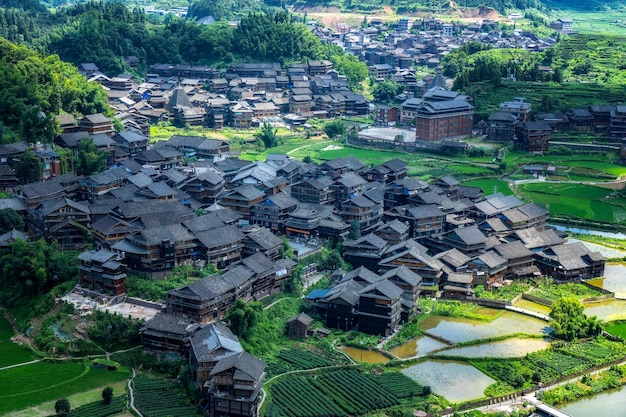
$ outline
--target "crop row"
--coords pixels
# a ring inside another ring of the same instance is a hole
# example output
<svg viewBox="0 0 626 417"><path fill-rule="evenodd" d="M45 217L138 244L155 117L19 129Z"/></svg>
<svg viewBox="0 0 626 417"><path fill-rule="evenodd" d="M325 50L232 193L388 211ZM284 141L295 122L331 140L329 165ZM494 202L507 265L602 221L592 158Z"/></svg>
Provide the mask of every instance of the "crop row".
<svg viewBox="0 0 626 417"><path fill-rule="evenodd" d="M134 379L135 395L135 405L145 417L164 417L174 415L178 417L197 416L198 414L195 409L190 403L180 392L180 388L176 382L152 378L138 377Z"/></svg>
<svg viewBox="0 0 626 417"><path fill-rule="evenodd" d="M389 407L398 403L398 400L372 381L355 370L343 370L322 375L313 381L314 385L328 396L347 412L351 414L364 414L372 410Z"/></svg>
<svg viewBox="0 0 626 417"><path fill-rule="evenodd" d="M106 417L112 415L117 414L126 409L126 405L120 396L112 398L112 399L108 405L103 401L98 401L81 406L71 411L67 415L67 417Z"/></svg>
<svg viewBox="0 0 626 417"><path fill-rule="evenodd" d="M314 417L329 416L362 415L378 409L390 407L399 403L398 397L407 397L415 393L423 393L422 387L400 374L400 378L394 376L382 378L383 382L379 384L376 378L371 378L363 375L355 369L333 371L314 377L290 376L272 385L271 393L272 397L272 404L268 411L269 417ZM406 383L407 388L400 386ZM388 390L384 388L384 384L388 386Z"/></svg>
<svg viewBox="0 0 626 417"><path fill-rule="evenodd" d="M345 415L341 408L331 401L323 394L313 387L308 379L301 377L292 377L279 382L273 385L271 391L273 400L273 404L280 412L280 416L291 417L322 417L327 416L331 417L335 416L340 417Z"/></svg>
<svg viewBox="0 0 626 417"><path fill-rule="evenodd" d="M419 384L414 380L399 372L389 372L378 375L369 375L369 377L372 381L397 398L406 398L418 395L423 395L423 386Z"/></svg>
<svg viewBox="0 0 626 417"><path fill-rule="evenodd" d="M294 349L288 350L282 350L277 357L302 369L308 369L331 365L328 361L318 356L311 353L300 350Z"/></svg>

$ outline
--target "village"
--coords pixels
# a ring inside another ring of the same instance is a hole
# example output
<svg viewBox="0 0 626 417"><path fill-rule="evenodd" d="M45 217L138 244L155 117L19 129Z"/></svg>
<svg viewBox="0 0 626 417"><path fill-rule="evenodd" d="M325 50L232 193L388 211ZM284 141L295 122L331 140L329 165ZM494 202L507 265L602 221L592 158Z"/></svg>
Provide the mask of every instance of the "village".
<svg viewBox="0 0 626 417"><path fill-rule="evenodd" d="M297 265L324 246L340 247L340 254L354 269L321 271L330 275L330 286L306 295L307 311L325 324L315 332L322 338L336 328L388 338L420 312L419 297L471 301L477 286L492 290L525 278L550 277L559 282L572 282L604 276L605 257L579 242L567 243L566 236L548 224L549 210L510 195L486 194L478 187L465 186L449 175L426 182L408 175L408 164L397 157L378 165L367 165L352 156L308 163L285 154L269 153L264 161L249 161L235 157L227 140L174 134L167 140L150 143L150 125L166 121L182 126L248 129L270 122L307 128L307 119L373 116L376 126L352 129L344 141L372 146L383 143L411 153L411 148L468 149L463 139L471 135L483 136L485 141L511 144L530 152L549 151L550 135L569 127L597 132L619 141L626 127L626 109L622 106L592 106L562 114L539 113L531 120L531 104L519 96L503 103L488 121L475 122L472 98L449 89L451 83L436 70L443 55L458 44L475 40L502 48L517 47L539 51L555 43L518 30L502 39L493 22L463 26L427 19L414 23L422 33L409 35L408 20L402 18L392 34L385 34L373 20L366 29L334 32L315 26L313 32L363 58L375 80L390 79L405 86L402 105L372 104L365 96L350 91L348 81L327 61L311 61L282 68L279 63L233 64L224 72L201 66L156 64L142 83L129 75L108 78L89 62L78 67L90 80L103 84L123 130L103 114L86 115L78 120L66 113L58 117L62 131L53 144L0 144L0 190L13 196L0 199L0 209L11 208L23 217L27 231L12 231L0 236L0 249L7 250L16 239L54 241L59 249L79 250L79 283L65 300L80 309L117 308L124 315L140 311L134 318L147 319L140 332L143 350L162 356L171 353L189 357L192 375L212 415L257 416L266 363L244 351L235 334L221 322L237 300L258 301L283 291ZM126 273L140 274L147 279L161 279L183 264L200 270L211 264L217 272L169 292L158 302L126 297ZM107 169L97 174L80 176L64 172L61 148L75 155L85 137L106 156ZM42 169L36 181L23 184L15 166L26 152L32 152ZM289 320L289 336L300 340L310 333L311 316L302 313ZM434 74L418 80L410 68L417 64L431 68ZM551 167L528 167L529 174L541 175ZM284 256L289 248L295 256Z"/></svg>

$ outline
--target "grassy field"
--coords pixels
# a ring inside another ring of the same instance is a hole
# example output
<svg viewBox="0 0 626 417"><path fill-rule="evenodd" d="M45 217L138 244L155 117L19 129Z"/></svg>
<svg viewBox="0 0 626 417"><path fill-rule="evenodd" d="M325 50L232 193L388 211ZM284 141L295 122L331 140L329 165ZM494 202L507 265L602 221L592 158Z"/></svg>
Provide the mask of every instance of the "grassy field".
<svg viewBox="0 0 626 417"><path fill-rule="evenodd" d="M495 190L495 192L499 192L505 195L512 195L513 193L507 182L493 178L494 179L484 179L464 181L462 184L468 186L477 187L481 188L486 195L493 194Z"/></svg>
<svg viewBox="0 0 626 417"><path fill-rule="evenodd" d="M0 368L10 365L31 361L34 357L30 350L13 342L9 339L14 335L13 330L9 322L0 314Z"/></svg>
<svg viewBox="0 0 626 417"><path fill-rule="evenodd" d="M43 362L7 369L0 371L0 414L29 407L44 402L53 400L125 380L130 374L127 369L121 369L117 371L110 371L100 368L90 368L81 363L70 361L62 362Z"/></svg>
<svg viewBox="0 0 626 417"><path fill-rule="evenodd" d="M612 197L612 190L589 185L548 183L533 183L519 185L518 190L526 199L547 207L551 214L610 223L624 223L626 219L626 199L620 196Z"/></svg>
<svg viewBox="0 0 626 417"><path fill-rule="evenodd" d="M618 322L615 322L608 324L605 326L605 330L612 335L621 337L626 340L626 322L620 322L622 321Z"/></svg>
<svg viewBox="0 0 626 417"><path fill-rule="evenodd" d="M55 414L55 405L56 399L28 408L6 414L7 417L46 417ZM102 400L102 391L105 386L99 387L98 388L75 394L66 396L70 403L72 410L84 405L94 402ZM105 385L112 387L115 397L126 393L127 380L122 380L122 381L111 383Z"/></svg>

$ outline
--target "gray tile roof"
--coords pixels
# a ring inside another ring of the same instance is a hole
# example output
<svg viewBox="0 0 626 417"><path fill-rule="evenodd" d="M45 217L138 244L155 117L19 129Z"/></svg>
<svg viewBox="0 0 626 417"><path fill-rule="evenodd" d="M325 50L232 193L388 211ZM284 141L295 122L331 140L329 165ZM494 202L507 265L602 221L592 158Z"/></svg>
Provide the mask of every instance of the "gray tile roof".
<svg viewBox="0 0 626 417"><path fill-rule="evenodd" d="M404 265L390 270L380 277L383 279L388 279L392 281L398 280L403 282L409 285L414 287L419 285L422 281L422 277L408 268Z"/></svg>
<svg viewBox="0 0 626 417"><path fill-rule="evenodd" d="M243 259L242 264L251 270L256 274L263 274L267 272L276 268L275 263L268 258L263 254L263 253L259 252Z"/></svg>
<svg viewBox="0 0 626 417"><path fill-rule="evenodd" d="M453 230L451 233L456 234L460 239L464 243L469 245L484 244L487 239L477 226L470 226L468 227L458 228Z"/></svg>
<svg viewBox="0 0 626 417"><path fill-rule="evenodd" d="M372 293L379 293L391 300L399 300L402 295L404 291L400 288L391 282L387 280L381 280L367 286L360 291L360 295L366 295Z"/></svg>
<svg viewBox="0 0 626 417"><path fill-rule="evenodd" d="M140 334L148 331L165 332L180 335L181 337L187 335L189 327L192 325L193 321L183 317L174 316L170 314L158 313L144 324L140 330Z"/></svg>
<svg viewBox="0 0 626 417"><path fill-rule="evenodd" d="M198 362L216 362L229 356L243 352L243 349L237 337L225 326L221 324L213 323L195 332L190 338L192 351Z"/></svg>
<svg viewBox="0 0 626 417"><path fill-rule="evenodd" d="M266 363L252 355L244 351L242 351L236 354L228 356L220 360L212 370L210 376L215 375L230 369L235 368L234 379L239 381L243 380L253 382L260 380L265 375L264 370L267 365Z"/></svg>
<svg viewBox="0 0 626 417"><path fill-rule="evenodd" d="M282 245L282 239L274 234L268 229L263 227L251 232L247 233L244 240L249 239L264 250L268 250L276 247Z"/></svg>
<svg viewBox="0 0 626 417"><path fill-rule="evenodd" d="M519 258L532 256L532 252L527 248L519 241L509 243L495 246L494 245L494 250L500 254L500 255L509 260Z"/></svg>
<svg viewBox="0 0 626 417"><path fill-rule="evenodd" d="M244 236L242 232L235 226L231 225L227 225L222 227L196 233L196 237L203 245L209 249L239 242L243 240Z"/></svg>

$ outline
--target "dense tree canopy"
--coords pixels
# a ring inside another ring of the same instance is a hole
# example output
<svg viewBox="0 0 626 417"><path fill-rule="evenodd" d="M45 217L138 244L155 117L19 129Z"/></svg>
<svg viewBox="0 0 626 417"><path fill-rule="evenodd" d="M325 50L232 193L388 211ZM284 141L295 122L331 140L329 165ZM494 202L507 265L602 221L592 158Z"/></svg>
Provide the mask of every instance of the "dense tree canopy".
<svg viewBox="0 0 626 417"><path fill-rule="evenodd" d="M62 112L89 114L100 112L109 112L106 94L100 85L88 82L73 66L60 60L56 55L44 57L24 46L18 46L0 38L0 130L2 134L1 143L7 143L19 140L49 142L58 134L58 125L53 116Z"/></svg>
<svg viewBox="0 0 626 417"><path fill-rule="evenodd" d="M582 305L578 300L571 298L562 298L552 304L550 315L550 327L552 327L554 336L569 341L581 338L596 336L601 333L602 329L601 321L594 316L589 317L584 314L584 309Z"/></svg>
<svg viewBox="0 0 626 417"><path fill-rule="evenodd" d="M7 208L0 210L0 235L5 233L14 229L22 231L24 228L24 223L22 219L21 215L14 210L10 208Z"/></svg>
<svg viewBox="0 0 626 417"><path fill-rule="evenodd" d="M0 264L2 268L0 272L0 301L6 306L11 308L27 300L45 293L58 284L72 279L77 276L76 251L57 251L55 245L49 245L43 240L29 242L18 240L11 244L11 252L0 257Z"/></svg>
<svg viewBox="0 0 626 417"><path fill-rule="evenodd" d="M404 90L404 86L398 83L391 80L386 79L374 85L373 95L376 100L388 103L392 102L397 95L401 94Z"/></svg>
<svg viewBox="0 0 626 417"><path fill-rule="evenodd" d="M227 310L226 318L230 324L230 328L234 334L246 340L248 340L251 331L261 316L262 312L262 304L259 302L255 302L247 303L241 299L239 299Z"/></svg>
<svg viewBox="0 0 626 417"><path fill-rule="evenodd" d="M78 155L76 159L76 175L83 175L87 176L101 172L106 168L106 153L102 150L98 150L94 144L90 139L84 138L79 141L78 146Z"/></svg>

